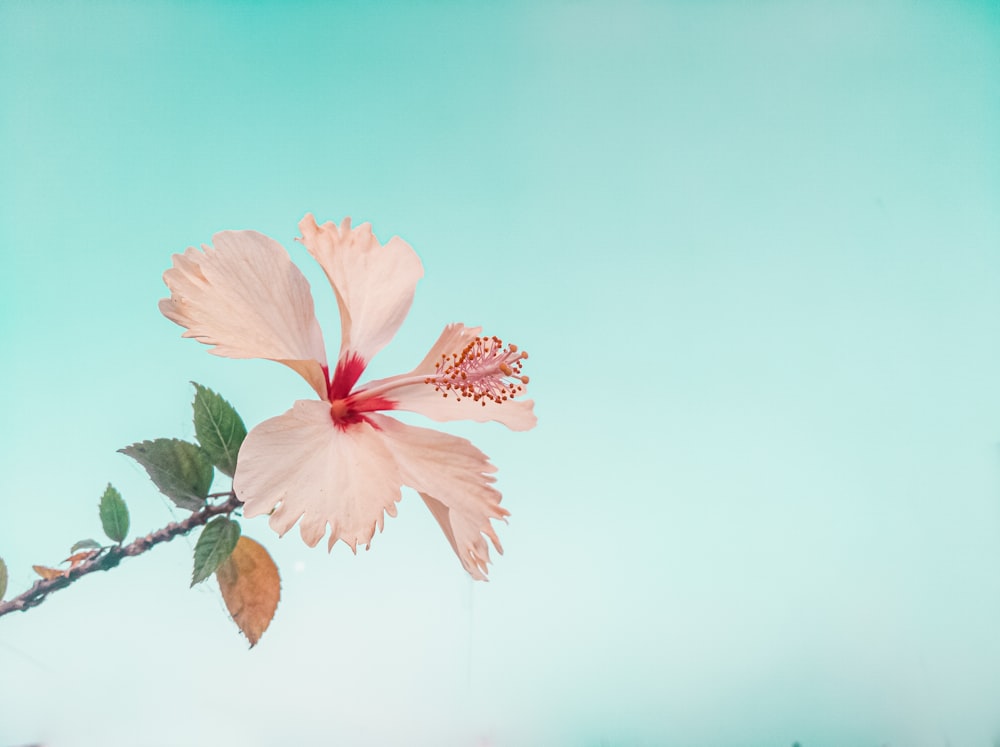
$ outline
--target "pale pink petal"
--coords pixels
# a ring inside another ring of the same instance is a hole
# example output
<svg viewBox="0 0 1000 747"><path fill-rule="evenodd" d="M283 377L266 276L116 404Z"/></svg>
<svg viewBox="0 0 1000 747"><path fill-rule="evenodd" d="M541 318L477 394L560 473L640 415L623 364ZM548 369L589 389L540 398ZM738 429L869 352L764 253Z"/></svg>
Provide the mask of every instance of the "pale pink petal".
<svg viewBox="0 0 1000 747"><path fill-rule="evenodd" d="M329 549L339 538L355 550L358 544L369 545L376 529L382 530L385 512L394 517L403 479L385 435L364 421L341 428L334 426L328 403L311 400L298 402L283 415L265 421L249 432L241 448L233 484L238 498L245 503L244 515L251 517L272 512L269 523L281 536L299 520L303 540L310 546L316 546L330 526Z"/></svg>
<svg viewBox="0 0 1000 747"><path fill-rule="evenodd" d="M477 401L469 397L461 398L451 395L444 397L434 384L425 382L425 378L436 374L435 366L444 356L460 351L472 340L481 334L481 327L466 327L458 322L446 327L423 361L409 373L370 382L356 390L360 397L371 391L395 403L394 409L416 412L438 422L469 420L477 422L497 421L516 431L530 430L537 423L532 400L514 399L498 402L483 398ZM527 385L521 384L522 395L527 391Z"/></svg>
<svg viewBox="0 0 1000 747"><path fill-rule="evenodd" d="M470 420L476 422L496 421L515 431L524 431L532 429L537 423L537 416L533 413L534 400L510 400L498 403L484 400L476 401L470 398L464 398L460 401L454 396L444 397L430 385L417 383L394 389L385 397L396 403L395 409L415 412L438 422L445 422L459 420Z"/></svg>
<svg viewBox="0 0 1000 747"><path fill-rule="evenodd" d="M482 334L482 327L468 327L461 323L451 323L446 326L437 340L424 358L409 374L416 374L431 375L436 373L436 366L443 357L449 354L462 349L471 341Z"/></svg>
<svg viewBox="0 0 1000 747"><path fill-rule="evenodd" d="M320 328L316 318L308 282L278 242L255 231L225 231L213 236L214 247L205 246L203 252L191 247L182 254L173 254L173 267L162 276L172 295L160 301L159 308L168 319L188 329L183 335L214 346L210 353L231 358L260 358L274 360L287 365L304 377L321 398L327 398L326 354Z"/></svg>
<svg viewBox="0 0 1000 747"><path fill-rule="evenodd" d="M476 531L475 523L462 514L450 510L446 505L424 493L418 493L442 529L452 548L462 563L464 567L474 580L488 581L487 563L489 558L489 547L484 537ZM471 537L472 549L464 557L459 545L457 537Z"/></svg>
<svg viewBox="0 0 1000 747"><path fill-rule="evenodd" d="M303 242L312 256L319 262L334 289L340 309L342 328L340 362L352 354L366 363L391 340L402 323L411 305L417 281L424 275L421 262L412 248L399 237L393 237L383 246L378 242L369 223L352 228L350 218L345 218L340 227L330 221L318 227L312 214L307 214L299 224Z"/></svg>
<svg viewBox="0 0 1000 747"><path fill-rule="evenodd" d="M385 443L392 450L402 481L419 492L434 515L464 567L476 579L485 581L490 555L486 537L502 555L502 547L490 522L494 519L503 519L510 513L500 506L501 494L493 487L495 467L489 462L488 457L467 440L437 431L410 426L383 415L370 415L371 419L385 439Z"/></svg>

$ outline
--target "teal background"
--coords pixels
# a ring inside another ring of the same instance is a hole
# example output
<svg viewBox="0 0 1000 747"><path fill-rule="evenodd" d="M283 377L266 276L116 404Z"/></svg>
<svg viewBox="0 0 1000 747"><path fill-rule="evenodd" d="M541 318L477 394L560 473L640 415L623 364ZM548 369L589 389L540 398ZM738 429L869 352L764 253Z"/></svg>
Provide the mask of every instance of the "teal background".
<svg viewBox="0 0 1000 747"><path fill-rule="evenodd" d="M477 324L526 349L540 426L524 435L493 425L454 424L494 459L511 517L489 585L470 582L423 504L410 491L369 552L308 550L294 532L280 541L259 518L243 530L268 546L283 572L282 605L259 647L248 653L211 582L188 590L193 539L177 541L55 595L36 610L0 619L0 745L695 745L989 745L1000 732L1000 5L993 2L252 2L2 2L0 6L0 331L3 343L0 554L11 569L10 597L34 582L31 564L58 564L75 540L101 533L96 504L109 479L125 494L135 535L181 517L117 448L148 437L190 437L191 379L222 392L252 426L311 394L304 382L275 363L217 359L157 313L170 256L222 229L254 228L281 240L310 279L330 351L338 349L336 305L320 270L293 240L301 215L372 222L379 237L404 236L427 269L405 327L368 370L372 378L409 370L449 321Z"/></svg>

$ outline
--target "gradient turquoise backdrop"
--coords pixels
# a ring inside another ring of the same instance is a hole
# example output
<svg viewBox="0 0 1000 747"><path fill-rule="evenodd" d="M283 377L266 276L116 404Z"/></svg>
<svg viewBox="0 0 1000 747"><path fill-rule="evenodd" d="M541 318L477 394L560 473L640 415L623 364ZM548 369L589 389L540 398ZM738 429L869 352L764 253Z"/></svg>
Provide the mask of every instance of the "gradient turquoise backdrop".
<svg viewBox="0 0 1000 747"><path fill-rule="evenodd" d="M245 532L268 545L284 573L283 602L260 647L248 652L210 582L188 591L192 541L178 541L61 592L33 611L0 619L0 745L147 745L708 746L989 745L1000 728L1000 7L994 2L186 2L27 2L0 0L0 327L3 343L0 554L11 568L11 594L33 583L32 563L58 563L75 540L100 533L96 504L109 479L124 492L138 533L180 516L117 448L153 436L190 437L191 379L222 392L252 426L311 394L304 382L278 364L215 358L157 313L170 256L222 229L254 228L282 241L310 279L330 348L337 349L337 307L320 270L293 240L302 214L370 221L383 241L398 232L417 249L426 268L410 318L369 371L373 378L409 369L449 321L478 324L527 349L540 426L524 435L495 426L454 426L494 458L511 517L489 585L470 582L423 504L411 492L368 554L306 549L295 532L278 541L262 520L245 521Z"/></svg>

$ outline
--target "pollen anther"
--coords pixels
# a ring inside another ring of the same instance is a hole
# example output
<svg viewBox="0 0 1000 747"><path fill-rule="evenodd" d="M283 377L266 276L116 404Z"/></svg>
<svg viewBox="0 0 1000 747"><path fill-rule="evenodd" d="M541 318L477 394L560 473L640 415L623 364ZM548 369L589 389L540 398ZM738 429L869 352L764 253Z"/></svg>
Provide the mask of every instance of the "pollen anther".
<svg viewBox="0 0 1000 747"><path fill-rule="evenodd" d="M445 396L450 392L454 392L459 402L464 397L473 399L485 407L488 400L499 404L521 394L529 378L521 373L522 360L528 357L526 353L513 344L505 346L500 337L475 337L459 352L443 355L442 361L436 364L436 373L423 380Z"/></svg>

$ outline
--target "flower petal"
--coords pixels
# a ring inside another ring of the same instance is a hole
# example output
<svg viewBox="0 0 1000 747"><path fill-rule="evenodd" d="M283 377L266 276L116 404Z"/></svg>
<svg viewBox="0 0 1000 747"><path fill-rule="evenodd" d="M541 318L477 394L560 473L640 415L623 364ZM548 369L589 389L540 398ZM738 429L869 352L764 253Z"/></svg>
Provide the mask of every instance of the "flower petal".
<svg viewBox="0 0 1000 747"><path fill-rule="evenodd" d="M469 342L481 334L481 327L466 327L460 323L454 323L447 326L422 362L409 373L370 382L359 388L356 394L363 397L367 391L378 391L380 395L394 402L394 408L418 413L438 422L469 420L476 422L497 421L516 431L531 430L537 423L532 400L511 399L498 403L484 398L477 401L467 397L459 399L454 396L445 397L431 384L425 383L421 378L436 374L435 364L441 361L443 355L462 350Z"/></svg>
<svg viewBox="0 0 1000 747"><path fill-rule="evenodd" d="M336 294L341 315L342 339L339 360L343 361L353 354L366 363L393 338L411 306L417 281L424 275L421 262L412 248L399 237L393 237L383 247L376 238L368 222L352 229L350 218L345 218L339 227L330 221L318 227L312 214L307 214L299 224L303 242L312 256L321 264Z"/></svg>
<svg viewBox="0 0 1000 747"><path fill-rule="evenodd" d="M315 317L313 301L307 280L278 242L255 231L226 231L213 235L214 248L205 245L202 252L191 246L182 254L173 254L173 267L165 272L163 278L171 293L170 297L159 302L160 311L170 320L188 329L183 335L214 346L210 353L231 358L260 358L274 360L290 367L304 377L321 398L327 398L326 355L320 327Z"/></svg>
<svg viewBox="0 0 1000 747"><path fill-rule="evenodd" d="M327 402L299 401L283 415L264 421L250 432L242 445L233 484L236 494L245 505L244 515L251 517L272 512L269 523L281 536L301 519L300 530L303 540L311 547L317 544L331 526L328 549L339 539L345 541L355 552L358 544L369 545L376 529L382 530L385 512L394 517L403 480L385 435L364 421L342 428L335 427Z"/></svg>
<svg viewBox="0 0 1000 747"><path fill-rule="evenodd" d="M464 568L477 580L485 580L490 556L487 537L502 555L502 547L491 523L492 519L503 519L510 513L500 506L501 494L492 485L496 468L480 450L467 440L437 431L406 425L388 416L374 414L369 416L392 451L404 484L417 490L441 526Z"/></svg>
<svg viewBox="0 0 1000 747"><path fill-rule="evenodd" d="M436 367L445 355L461 350L470 342L482 334L482 327L467 327L461 323L452 323L447 325L424 359L413 370L410 374L432 375L436 373Z"/></svg>
<svg viewBox="0 0 1000 747"><path fill-rule="evenodd" d="M419 383L395 389L385 396L396 404L394 409L416 412L438 422L446 422L458 420L470 420L476 422L496 421L515 431L524 431L532 429L537 423L537 416L533 413L534 400L510 400L499 403L483 400L477 401L467 397L458 402L453 395L445 398L430 385Z"/></svg>

